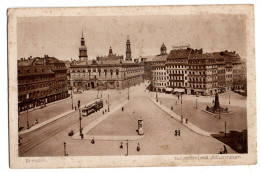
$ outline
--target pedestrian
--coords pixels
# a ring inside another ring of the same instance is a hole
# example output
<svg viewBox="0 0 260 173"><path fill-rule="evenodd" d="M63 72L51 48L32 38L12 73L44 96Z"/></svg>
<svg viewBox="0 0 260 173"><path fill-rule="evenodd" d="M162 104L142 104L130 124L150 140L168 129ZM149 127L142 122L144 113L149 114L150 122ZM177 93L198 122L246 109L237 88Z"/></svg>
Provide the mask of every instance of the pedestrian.
<svg viewBox="0 0 260 173"><path fill-rule="evenodd" d="M103 116L104 114L104 109L103 111Z"/></svg>
<svg viewBox="0 0 260 173"><path fill-rule="evenodd" d="M221 147L219 154L223 154L223 151Z"/></svg>
<svg viewBox="0 0 260 173"><path fill-rule="evenodd" d="M175 134L173 135L177 136L178 135L178 131L176 130L175 129Z"/></svg>
<svg viewBox="0 0 260 173"><path fill-rule="evenodd" d="M95 144L94 136L91 141L92 144Z"/></svg>
<svg viewBox="0 0 260 173"><path fill-rule="evenodd" d="M173 106L172 105L171 110L173 110Z"/></svg>
<svg viewBox="0 0 260 173"><path fill-rule="evenodd" d="M124 107L122 107L122 111L124 111Z"/></svg>
<svg viewBox="0 0 260 173"><path fill-rule="evenodd" d="M227 154L227 150L225 145L223 146L224 148L223 153L226 154Z"/></svg>
<svg viewBox="0 0 260 173"><path fill-rule="evenodd" d="M38 124L38 119L36 119L35 122L35 124Z"/></svg>
<svg viewBox="0 0 260 173"><path fill-rule="evenodd" d="M186 124L188 124L188 119L186 117Z"/></svg>
<svg viewBox="0 0 260 173"><path fill-rule="evenodd" d="M138 153L140 150L140 144L138 142L137 149Z"/></svg>
<svg viewBox="0 0 260 173"><path fill-rule="evenodd" d="M178 136L180 136L180 130L178 130Z"/></svg>
<svg viewBox="0 0 260 173"><path fill-rule="evenodd" d="M123 149L123 142L121 142L120 145L120 149Z"/></svg>

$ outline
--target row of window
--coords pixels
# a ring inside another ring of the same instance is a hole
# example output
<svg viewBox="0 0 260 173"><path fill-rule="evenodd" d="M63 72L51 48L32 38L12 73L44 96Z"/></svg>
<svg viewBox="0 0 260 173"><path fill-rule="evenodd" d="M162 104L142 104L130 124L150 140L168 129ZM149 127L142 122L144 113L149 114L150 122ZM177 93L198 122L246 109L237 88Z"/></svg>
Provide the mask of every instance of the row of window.
<svg viewBox="0 0 260 173"><path fill-rule="evenodd" d="M56 87L58 85L62 85L66 84L66 81L56 81L58 82L51 81L53 82L49 82L37 84L33 84L19 87L18 90L20 92L21 92L25 91L39 88L48 87L55 86L56 83Z"/></svg>
<svg viewBox="0 0 260 173"><path fill-rule="evenodd" d="M22 78L18 79L19 84L26 83L32 83L38 81L53 80L55 79L55 76L53 75L40 75L42 76L38 76L32 77L32 76L24 78Z"/></svg>
<svg viewBox="0 0 260 173"><path fill-rule="evenodd" d="M173 66L168 66L165 68L171 68L169 69L178 68L187 68L187 66L185 65L171 65Z"/></svg>

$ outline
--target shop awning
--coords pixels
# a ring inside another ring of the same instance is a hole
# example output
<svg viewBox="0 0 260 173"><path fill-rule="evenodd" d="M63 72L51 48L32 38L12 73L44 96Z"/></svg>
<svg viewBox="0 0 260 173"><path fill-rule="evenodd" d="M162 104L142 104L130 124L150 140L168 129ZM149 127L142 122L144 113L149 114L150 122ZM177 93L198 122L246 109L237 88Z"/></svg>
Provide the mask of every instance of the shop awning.
<svg viewBox="0 0 260 173"><path fill-rule="evenodd" d="M173 90L173 88L166 88L166 92L172 92Z"/></svg>
<svg viewBox="0 0 260 173"><path fill-rule="evenodd" d="M184 93L185 91L185 89L181 88L174 88L174 92Z"/></svg>

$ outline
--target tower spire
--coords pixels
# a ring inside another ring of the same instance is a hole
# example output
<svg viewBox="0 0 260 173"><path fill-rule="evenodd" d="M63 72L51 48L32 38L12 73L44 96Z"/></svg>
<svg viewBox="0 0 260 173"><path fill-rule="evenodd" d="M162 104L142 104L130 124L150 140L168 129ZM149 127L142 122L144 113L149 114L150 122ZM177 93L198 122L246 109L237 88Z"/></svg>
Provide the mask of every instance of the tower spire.
<svg viewBox="0 0 260 173"><path fill-rule="evenodd" d="M83 27L82 29L82 39L83 37Z"/></svg>
<svg viewBox="0 0 260 173"><path fill-rule="evenodd" d="M126 60L128 61L132 61L131 52L131 46L129 38L129 35L127 35L126 48Z"/></svg>

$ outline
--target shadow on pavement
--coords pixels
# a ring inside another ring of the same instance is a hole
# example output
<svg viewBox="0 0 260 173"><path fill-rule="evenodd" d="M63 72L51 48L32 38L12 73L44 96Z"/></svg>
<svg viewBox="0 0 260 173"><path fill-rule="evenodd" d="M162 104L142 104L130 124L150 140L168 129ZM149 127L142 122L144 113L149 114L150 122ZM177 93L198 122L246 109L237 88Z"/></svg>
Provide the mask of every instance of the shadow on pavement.
<svg viewBox="0 0 260 173"><path fill-rule="evenodd" d="M229 131L229 133L226 133L226 138L224 132L220 132L219 134L212 134L212 138L213 137L224 143L229 146L234 150L239 153L246 153L248 152L247 139L247 130L244 130L240 132L236 131Z"/></svg>

